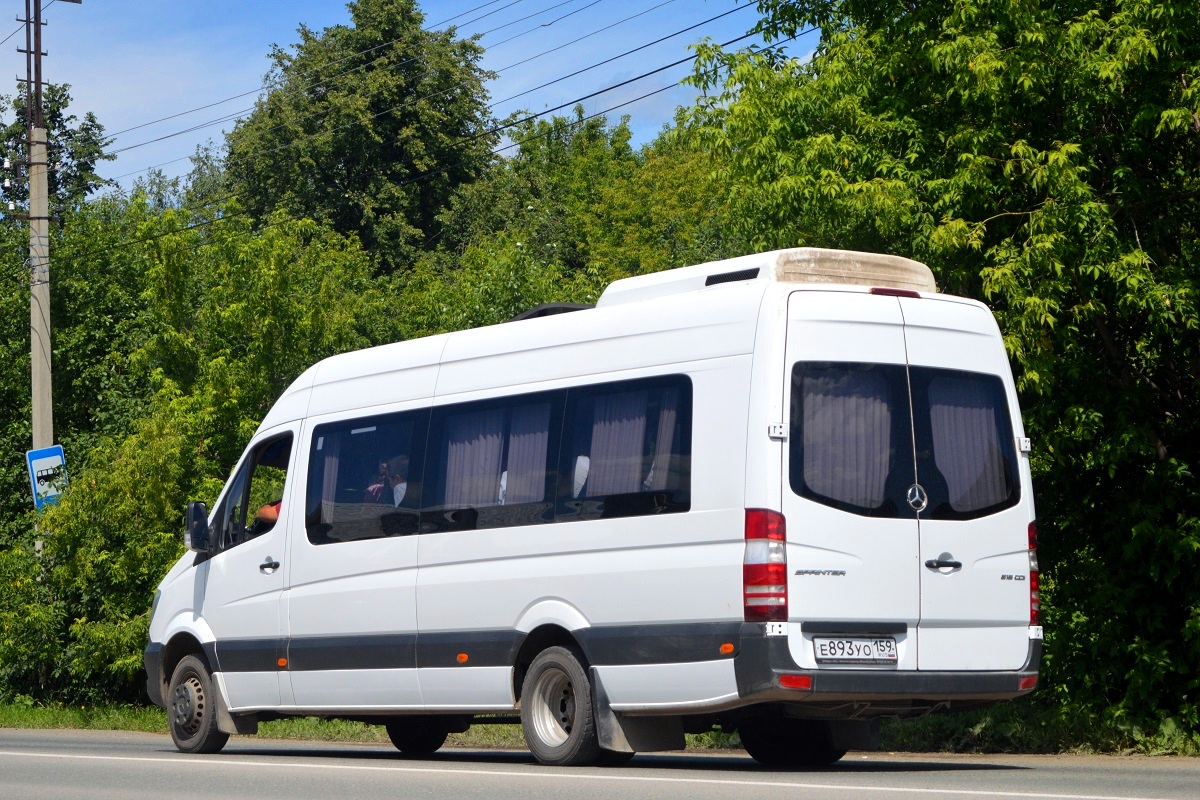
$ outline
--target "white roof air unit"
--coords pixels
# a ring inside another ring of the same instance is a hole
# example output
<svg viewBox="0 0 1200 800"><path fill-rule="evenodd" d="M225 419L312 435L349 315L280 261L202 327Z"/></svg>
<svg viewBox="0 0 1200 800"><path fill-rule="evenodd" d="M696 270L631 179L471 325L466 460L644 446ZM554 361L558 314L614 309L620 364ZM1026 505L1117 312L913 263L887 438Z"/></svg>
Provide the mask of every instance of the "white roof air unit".
<svg viewBox="0 0 1200 800"><path fill-rule="evenodd" d="M922 263L898 256L852 251L817 248L798 248L775 252L775 280L783 282L861 285L902 289L932 293L938 290L931 270Z"/></svg>
<svg viewBox="0 0 1200 800"><path fill-rule="evenodd" d="M882 254L819 248L793 248L740 257L619 280L608 286L597 303L598 307L641 301L698 290L721 284L760 280L788 283L854 285L935 293L937 289L932 272L926 265L903 257Z"/></svg>

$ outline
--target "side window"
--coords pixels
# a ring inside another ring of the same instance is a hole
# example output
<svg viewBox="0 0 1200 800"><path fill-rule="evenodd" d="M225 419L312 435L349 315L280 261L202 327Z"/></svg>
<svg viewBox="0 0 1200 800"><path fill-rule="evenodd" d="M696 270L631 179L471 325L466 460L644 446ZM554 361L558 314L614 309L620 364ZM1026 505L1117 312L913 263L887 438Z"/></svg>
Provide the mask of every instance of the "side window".
<svg viewBox="0 0 1200 800"><path fill-rule="evenodd" d="M562 392L525 395L500 400L444 406L434 410L431 429L428 471L429 495L422 529L430 531L447 531L535 524L553 521L555 474L561 414Z"/></svg>
<svg viewBox="0 0 1200 800"><path fill-rule="evenodd" d="M305 514L308 539L314 544L326 544L417 533L422 492L422 472L428 412L423 410L320 425L314 430L310 454Z"/></svg>
<svg viewBox="0 0 1200 800"><path fill-rule="evenodd" d="M569 391L559 497L559 518L597 519L685 511L690 508L690 460L692 389L690 379L680 376L580 387Z"/></svg>
<svg viewBox="0 0 1200 800"><path fill-rule="evenodd" d="M282 505L288 462L291 452L292 438L291 433L260 443L252 452L232 479L221 510L218 515L222 550L229 549L269 531L275 527Z"/></svg>

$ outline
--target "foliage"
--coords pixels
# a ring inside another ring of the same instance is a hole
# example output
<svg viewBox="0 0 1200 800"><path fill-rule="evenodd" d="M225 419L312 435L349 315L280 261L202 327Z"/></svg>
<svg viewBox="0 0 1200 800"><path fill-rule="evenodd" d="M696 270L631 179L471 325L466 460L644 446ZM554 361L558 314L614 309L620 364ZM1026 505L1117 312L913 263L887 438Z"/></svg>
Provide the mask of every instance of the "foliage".
<svg viewBox="0 0 1200 800"><path fill-rule="evenodd" d="M107 184L95 172L98 162L116 157L103 151L110 143L105 136L103 127L91 112L86 113L82 122L66 111L70 103L69 84L45 84L43 91L43 123L47 131L47 149L50 166L47 175L51 214L70 208L82 203L88 195ZM25 93L19 92L12 97L0 97L0 110L13 112L14 118L0 130L4 157L15 163L27 163L29 158L27 143L29 121ZM28 202L28 181L17 179L5 192L6 198L22 206ZM27 166L23 171L27 177Z"/></svg>
<svg viewBox="0 0 1200 800"><path fill-rule="evenodd" d="M473 247L487 254L513 240L546 262L557 263L571 273L586 269L607 283L613 279L742 254L744 245L726 233L724 197L713 177L709 156L700 151L683 118L638 152L632 150L627 119L611 126L603 116L586 118L578 106L570 117L518 121L511 130L517 153L499 161L485 178L461 189L442 219L441 249L458 255Z"/></svg>
<svg viewBox="0 0 1200 800"><path fill-rule="evenodd" d="M373 279L372 260L357 243L317 221L294 219L281 212L254 222L217 190L225 174L211 147L197 150L193 173L184 181L153 173L137 183L133 196L113 194L79 204L53 230L57 437L67 450L71 485L58 506L34 524L23 461L3 462L2 568L26 590L0 596L0 614L11 624L1 647L0 695L18 693L42 702L140 698L140 661L154 586L181 551L178 536L185 499L213 500L223 479L272 401L295 376L325 355L382 342L500 322L540 302L595 300L606 281L639 270L660 268L718 243L713 193L687 200L688 191L705 183L706 165L678 134L637 154L629 148L627 128L576 119L531 126L520 157L492 163L487 179L464 188L438 225L449 236L402 275ZM1 380L17 400L0 410L0 431L13 454L28 448L28 362L27 293L0 295ZM0 254L19 264L25 232L0 224ZM513 213L479 219L463 210L479 198ZM42 556L32 556L36 540L46 542ZM623 209L606 216L604 204Z"/></svg>
<svg viewBox="0 0 1200 800"><path fill-rule="evenodd" d="M996 309L1016 369L1028 427L1037 443L1034 459L1048 642L1044 700L1132 727L1168 724L1200 731L1200 574L1193 567L1200 545L1200 497L1194 472L1200 447L1200 325L1196 297L1200 159L1200 18L1188 4L1134 0L1063 5L1035 0L961 0L912 4L895 0L762 0L763 30L772 37L790 36L809 24L821 25L821 45L808 63L706 47L694 80L713 93L697 112L730 184L740 231L760 247L806 244L901 253L928 262L946 290L988 299Z"/></svg>
<svg viewBox="0 0 1200 800"><path fill-rule="evenodd" d="M425 31L414 0L356 0L348 5L353 26L336 25L317 33L302 25L294 52L274 47L267 94L227 137L226 181L245 209L259 220L275 210L324 222L344 234L356 234L386 272L407 268L422 249L455 188L475 178L486 166L495 140L482 86L488 75L477 66L482 50L474 42L454 39L454 30Z"/></svg>
<svg viewBox="0 0 1200 800"><path fill-rule="evenodd" d="M505 322L514 316L539 304L551 302L595 302L604 286L594 270L582 270L572 274L553 256L548 260L524 242L514 239L512 234L500 234L487 248L471 247L463 254L456 268L439 267L435 258L424 261L406 275L402 281L398 305L405 310L399 322L402 339Z"/></svg>
<svg viewBox="0 0 1200 800"><path fill-rule="evenodd" d="M98 410L62 420L72 483L59 504L39 521L46 552L36 560L31 554L31 533L17 533L11 549L0 555L0 572L27 589L0 594L0 617L6 625L0 656L9 673L0 675L0 691L18 691L41 700L138 699L142 692L141 656L154 586L179 554L183 501L192 496L212 501L224 475L276 395L309 364L335 352L364 346L389 332L381 291L371 284L369 261L354 242L312 223L278 217L257 233L244 218L233 217L219 224L200 228L186 212L169 209L152 212L144 197L122 202L118 197L91 204L57 249L65 299L74 297L73 280L97 287L110 286L89 225L102 210L117 216L130 238L117 245L124 279L111 338L104 340L103 297L86 310L67 304L57 318L60 342L79 326L95 328L62 372L77 381L95 373L100 387L123 367L139 376L137 392L91 395L89 382L65 387L58 404L69 409L86 396ZM102 422L112 413L123 418L107 426Z"/></svg>

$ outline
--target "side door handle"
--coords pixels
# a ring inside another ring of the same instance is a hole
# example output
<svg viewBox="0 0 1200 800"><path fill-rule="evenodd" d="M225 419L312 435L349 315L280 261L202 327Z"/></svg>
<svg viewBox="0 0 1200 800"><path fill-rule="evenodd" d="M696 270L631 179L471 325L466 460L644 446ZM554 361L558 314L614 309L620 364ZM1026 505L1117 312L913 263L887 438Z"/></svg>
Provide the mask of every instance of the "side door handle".
<svg viewBox="0 0 1200 800"><path fill-rule="evenodd" d="M268 555L266 559L259 567L260 571L265 574L271 574L277 570L280 566L279 562L274 560Z"/></svg>
<svg viewBox="0 0 1200 800"><path fill-rule="evenodd" d="M944 568L955 569L961 569L963 565L960 561L940 557L937 559L930 559L925 562L925 566L930 569L940 569Z"/></svg>

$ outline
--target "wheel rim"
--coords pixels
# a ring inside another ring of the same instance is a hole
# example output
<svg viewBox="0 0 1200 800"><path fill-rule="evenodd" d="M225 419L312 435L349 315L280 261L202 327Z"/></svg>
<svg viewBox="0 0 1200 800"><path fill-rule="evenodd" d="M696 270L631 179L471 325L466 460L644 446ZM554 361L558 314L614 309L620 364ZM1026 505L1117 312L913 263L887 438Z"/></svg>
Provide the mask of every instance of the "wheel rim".
<svg viewBox="0 0 1200 800"><path fill-rule="evenodd" d="M203 721L207 704L203 685L197 677L189 676L176 687L173 695L171 708L172 716L172 723L176 730L186 735L185 738L190 738L199 730Z"/></svg>
<svg viewBox="0 0 1200 800"><path fill-rule="evenodd" d="M573 683L563 671L556 669L548 669L538 677L533 693L534 706L532 710L531 721L539 740L552 747L557 747L566 743L574 729L576 712L576 701Z"/></svg>

